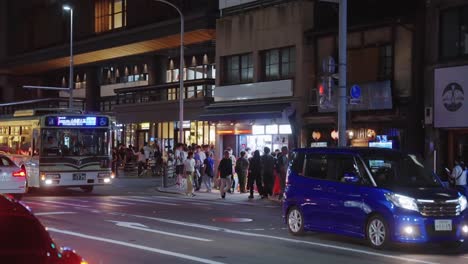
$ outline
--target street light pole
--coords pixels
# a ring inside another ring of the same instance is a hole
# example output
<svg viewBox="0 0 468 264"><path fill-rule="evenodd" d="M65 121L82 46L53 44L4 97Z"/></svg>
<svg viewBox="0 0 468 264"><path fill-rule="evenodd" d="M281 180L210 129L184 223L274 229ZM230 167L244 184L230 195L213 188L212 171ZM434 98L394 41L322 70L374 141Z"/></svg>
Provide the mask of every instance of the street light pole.
<svg viewBox="0 0 468 264"><path fill-rule="evenodd" d="M184 110L184 56L184 18L183 14L179 8L173 4L165 0L155 0L155 1L164 3L176 9L180 16L180 53L179 76L179 143L183 142L183 132Z"/></svg>
<svg viewBox="0 0 468 264"><path fill-rule="evenodd" d="M347 84L347 22L347 0L340 0L339 5L339 89L338 93L339 97L338 108L338 130L339 134L338 143L339 147L343 147L347 146L346 132L347 98L347 88L346 90Z"/></svg>
<svg viewBox="0 0 468 264"><path fill-rule="evenodd" d="M74 9L69 6L63 6L63 9L70 12L70 56L69 77L69 109L73 109L73 87L74 89L73 70L74 65L73 58L73 10Z"/></svg>

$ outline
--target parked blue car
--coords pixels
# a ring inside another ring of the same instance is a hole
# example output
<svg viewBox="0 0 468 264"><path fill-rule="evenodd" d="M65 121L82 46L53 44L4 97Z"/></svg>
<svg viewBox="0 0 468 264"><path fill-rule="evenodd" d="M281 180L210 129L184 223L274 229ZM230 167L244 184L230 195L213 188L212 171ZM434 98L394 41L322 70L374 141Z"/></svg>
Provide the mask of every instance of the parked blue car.
<svg viewBox="0 0 468 264"><path fill-rule="evenodd" d="M382 248L393 242L404 243L422 243L433 242L452 247L460 246L468 235L468 214L466 197L455 190L445 188L439 178L422 164L415 156L388 149L370 148L310 148L294 150L291 155L283 206L283 217L292 235L301 235L307 230L333 233L366 239L371 247Z"/></svg>

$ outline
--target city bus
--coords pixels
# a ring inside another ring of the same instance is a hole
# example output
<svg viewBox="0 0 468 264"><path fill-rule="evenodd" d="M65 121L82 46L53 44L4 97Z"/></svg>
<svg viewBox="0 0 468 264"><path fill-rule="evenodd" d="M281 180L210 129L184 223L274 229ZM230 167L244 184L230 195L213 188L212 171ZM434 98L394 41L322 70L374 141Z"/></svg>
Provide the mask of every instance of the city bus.
<svg viewBox="0 0 468 264"><path fill-rule="evenodd" d="M109 116L101 115L84 114L79 112L53 112L30 110L15 111L13 117L0 118L0 152L8 156L17 164L26 170L28 180L26 190L33 188L68 187L79 187L86 192L92 192L94 186L111 184L113 176L111 169L111 124Z"/></svg>

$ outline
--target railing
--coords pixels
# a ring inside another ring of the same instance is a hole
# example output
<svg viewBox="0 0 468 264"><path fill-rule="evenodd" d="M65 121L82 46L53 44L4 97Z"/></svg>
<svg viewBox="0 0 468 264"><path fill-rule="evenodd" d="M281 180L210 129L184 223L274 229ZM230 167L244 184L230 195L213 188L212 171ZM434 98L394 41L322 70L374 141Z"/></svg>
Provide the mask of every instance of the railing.
<svg viewBox="0 0 468 264"><path fill-rule="evenodd" d="M152 102L163 102L172 101L176 102L179 98L179 88L173 87L169 88L150 88L130 90L124 89L120 90L116 90L117 96L116 104L120 105L127 104L132 104ZM213 97L214 85L210 84L202 84L198 85L185 87L185 91L184 99L188 100L193 99L200 98Z"/></svg>

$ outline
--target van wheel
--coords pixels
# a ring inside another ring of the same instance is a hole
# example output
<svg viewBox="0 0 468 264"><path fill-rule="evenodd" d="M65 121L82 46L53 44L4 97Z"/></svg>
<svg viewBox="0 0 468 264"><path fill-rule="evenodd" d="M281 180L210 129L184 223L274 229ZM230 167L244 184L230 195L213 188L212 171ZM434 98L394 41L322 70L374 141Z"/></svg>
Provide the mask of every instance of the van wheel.
<svg viewBox="0 0 468 264"><path fill-rule="evenodd" d="M378 249L382 249L388 246L389 242L388 242L390 238L389 239L390 234L388 226L385 221L381 216L375 215L370 218L367 225L366 230L366 235L369 245L374 248Z"/></svg>
<svg viewBox="0 0 468 264"><path fill-rule="evenodd" d="M93 190L94 186L81 186L80 188L86 193L91 193Z"/></svg>
<svg viewBox="0 0 468 264"><path fill-rule="evenodd" d="M299 236L304 235L305 232L304 227L304 218L302 213L297 207L293 207L288 211L287 218L288 230L292 235Z"/></svg>

